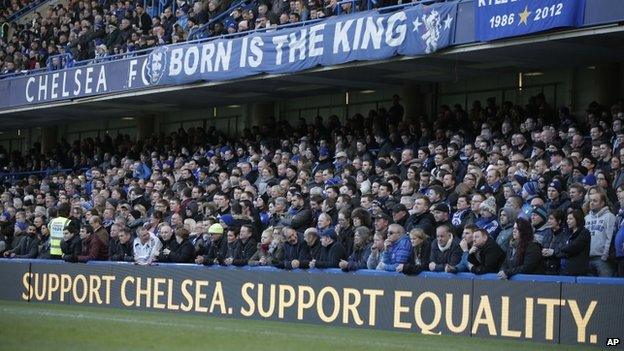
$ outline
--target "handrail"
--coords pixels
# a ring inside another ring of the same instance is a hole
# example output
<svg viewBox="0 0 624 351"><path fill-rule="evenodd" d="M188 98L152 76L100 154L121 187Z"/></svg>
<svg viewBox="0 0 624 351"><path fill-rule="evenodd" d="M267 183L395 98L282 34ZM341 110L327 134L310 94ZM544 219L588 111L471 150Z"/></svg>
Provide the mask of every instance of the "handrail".
<svg viewBox="0 0 624 351"><path fill-rule="evenodd" d="M196 44L223 39L228 39L260 33L308 25L323 21L331 17L325 17L318 19L310 20L287 24L274 27L256 29L244 32L240 32L211 37L164 45L168 47L173 47L190 44ZM152 51L159 46L154 47L121 54L112 55L107 57L107 61L114 61L138 56ZM432 3L432 0L415 0L417 1L405 4L395 5L377 9L375 10L383 13L399 9L406 8L422 4ZM30 75L48 70L44 68L45 69L28 70L2 75L0 75L0 79L10 79L19 76ZM91 63L93 59L89 59L74 62L74 67ZM350 2L358 0L346 0Z"/></svg>
<svg viewBox="0 0 624 351"><path fill-rule="evenodd" d="M18 19L32 10L37 8L40 5L48 1L49 0L34 0L8 17L7 20L8 22L12 22Z"/></svg>
<svg viewBox="0 0 624 351"><path fill-rule="evenodd" d="M416 275L405 275L401 273L378 270L361 269L355 271L345 272L338 268L334 268L320 269L314 268L312 269L294 269L289 271L302 274L337 274L360 275L395 277L416 277L430 279L467 280L487 280L500 281L497 274L491 273L480 275L466 272L458 273L432 272L424 271ZM624 279L615 277L562 276L550 275L516 274L509 278L510 281L538 282L547 283L560 283L590 285L624 285ZM227 266L208 266L185 263L169 263L155 262L150 266L177 267L184 267L200 269L234 270L257 271L285 272L286 270L268 266L250 266L248 265L239 267ZM81 263L68 263L61 260L39 259L0 258L0 264L13 262L18 263L54 264L69 265L81 265ZM111 266L117 265L137 265L133 262L109 261L90 261L85 265Z"/></svg>

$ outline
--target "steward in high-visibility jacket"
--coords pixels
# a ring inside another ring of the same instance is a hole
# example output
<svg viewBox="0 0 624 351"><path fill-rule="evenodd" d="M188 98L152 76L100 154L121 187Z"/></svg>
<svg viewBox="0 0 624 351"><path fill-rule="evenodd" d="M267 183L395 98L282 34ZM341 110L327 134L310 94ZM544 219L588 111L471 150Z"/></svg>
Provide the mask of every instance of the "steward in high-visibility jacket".
<svg viewBox="0 0 624 351"><path fill-rule="evenodd" d="M48 227L50 235L50 252L51 258L58 258L62 257L61 243L63 239L63 233L71 221L68 217L69 217L70 207L68 203L59 204L57 216L50 220L48 224Z"/></svg>

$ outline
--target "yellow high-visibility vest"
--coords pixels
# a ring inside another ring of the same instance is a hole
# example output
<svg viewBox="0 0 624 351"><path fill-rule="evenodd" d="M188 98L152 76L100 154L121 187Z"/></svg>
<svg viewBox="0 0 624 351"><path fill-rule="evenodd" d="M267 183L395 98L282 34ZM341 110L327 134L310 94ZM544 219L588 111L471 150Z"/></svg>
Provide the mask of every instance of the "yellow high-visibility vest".
<svg viewBox="0 0 624 351"><path fill-rule="evenodd" d="M50 234L50 244L51 242L50 251L50 255L61 256L62 252L60 244L63 239L63 232L70 222L68 218L61 217L57 217L49 222L48 227Z"/></svg>

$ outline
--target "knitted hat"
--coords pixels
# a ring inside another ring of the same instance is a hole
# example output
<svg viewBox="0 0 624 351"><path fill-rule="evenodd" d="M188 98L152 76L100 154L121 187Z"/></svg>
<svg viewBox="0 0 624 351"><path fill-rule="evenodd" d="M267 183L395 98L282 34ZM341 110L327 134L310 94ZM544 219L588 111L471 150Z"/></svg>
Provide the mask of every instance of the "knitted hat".
<svg viewBox="0 0 624 351"><path fill-rule="evenodd" d="M218 219L222 222L228 227L230 227L234 225L234 219L232 215L230 214L225 214L227 215L223 215Z"/></svg>
<svg viewBox="0 0 624 351"><path fill-rule="evenodd" d="M481 203L479 209L481 210L485 210L494 215L497 213L496 210L496 205L495 201L491 198L489 198Z"/></svg>
<svg viewBox="0 0 624 351"><path fill-rule="evenodd" d="M521 185L523 186L528 180L528 176L527 172L521 169L519 169L514 173L514 177L517 182Z"/></svg>
<svg viewBox="0 0 624 351"><path fill-rule="evenodd" d="M532 214L535 214L542 218L543 222L547 222L548 212L545 207L541 206L535 206L534 208L533 206Z"/></svg>
<svg viewBox="0 0 624 351"><path fill-rule="evenodd" d="M325 237L325 236L329 237L334 240L338 239L335 231L333 228L327 228L323 230L319 233L320 238L321 237Z"/></svg>
<svg viewBox="0 0 624 351"><path fill-rule="evenodd" d="M553 179L548 186L548 188L554 188L558 193L562 192L562 185L560 181L556 179Z"/></svg>

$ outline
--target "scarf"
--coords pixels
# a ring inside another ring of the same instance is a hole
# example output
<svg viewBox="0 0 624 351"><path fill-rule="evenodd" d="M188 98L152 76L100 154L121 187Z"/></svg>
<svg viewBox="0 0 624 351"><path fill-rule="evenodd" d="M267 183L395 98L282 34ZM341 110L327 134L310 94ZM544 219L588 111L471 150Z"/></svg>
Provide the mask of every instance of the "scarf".
<svg viewBox="0 0 624 351"><path fill-rule="evenodd" d="M437 244L440 251L443 252L447 251L451 246L453 241L452 237L451 239L449 239L447 243L444 247L440 246L439 241L436 241L436 245Z"/></svg>

